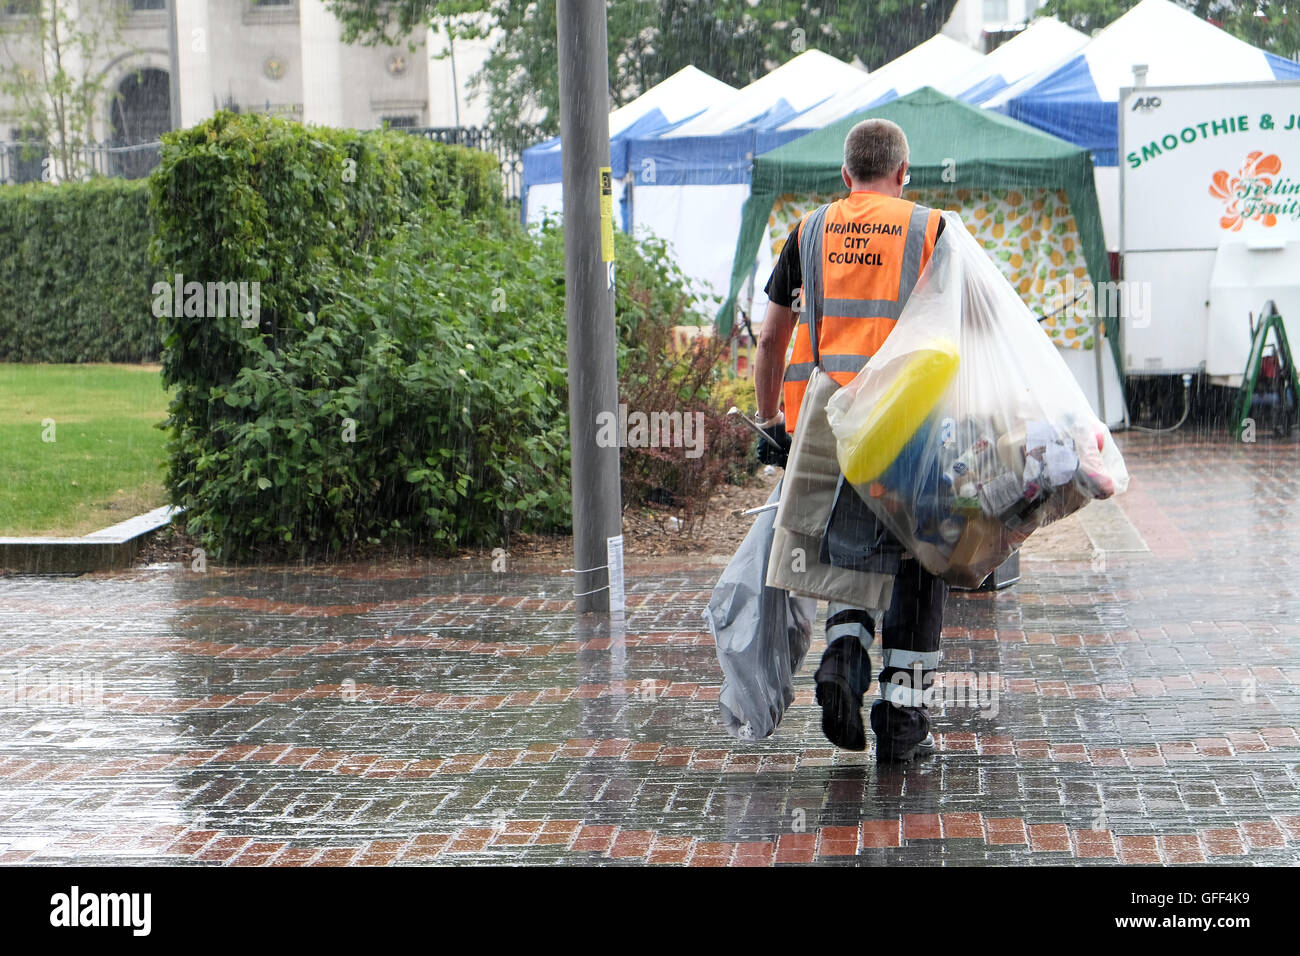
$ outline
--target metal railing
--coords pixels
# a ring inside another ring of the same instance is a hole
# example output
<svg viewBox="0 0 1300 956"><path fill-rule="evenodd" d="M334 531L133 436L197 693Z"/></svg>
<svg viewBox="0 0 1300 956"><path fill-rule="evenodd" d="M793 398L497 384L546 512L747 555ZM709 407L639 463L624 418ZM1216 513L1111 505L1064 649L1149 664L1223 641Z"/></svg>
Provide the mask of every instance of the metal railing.
<svg viewBox="0 0 1300 956"><path fill-rule="evenodd" d="M549 138L539 126L520 126L502 129L491 127L405 127L405 132L438 142L469 147L489 153L497 158L507 201L516 201L521 197L523 173L522 155L523 149ZM80 148L80 165L86 174L135 179L147 177L161 160L161 143L153 143L128 146L93 144ZM43 143L0 142L0 183L11 184L39 181L47 177L45 161L52 153Z"/></svg>
<svg viewBox="0 0 1300 956"><path fill-rule="evenodd" d="M506 201L518 201L521 195L523 174L522 153L524 149L550 138L539 126L524 125L510 128L484 127L416 127L404 129L408 133L446 144L466 146L492 154L498 159Z"/></svg>
<svg viewBox="0 0 1300 956"><path fill-rule="evenodd" d="M153 143L128 146L114 146L106 144L92 144L78 149L78 165L84 175L137 179L147 177L161 160L161 143ZM56 162L46 163L53 155L47 144L27 142L0 142L0 184L17 184L40 181L49 178L48 168L61 175L60 165Z"/></svg>

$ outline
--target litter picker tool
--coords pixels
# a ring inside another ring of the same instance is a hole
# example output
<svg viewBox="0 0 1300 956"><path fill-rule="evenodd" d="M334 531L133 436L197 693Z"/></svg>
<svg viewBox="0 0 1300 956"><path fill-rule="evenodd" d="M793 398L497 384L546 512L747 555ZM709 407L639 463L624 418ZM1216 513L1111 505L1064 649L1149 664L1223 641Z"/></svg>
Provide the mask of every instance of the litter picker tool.
<svg viewBox="0 0 1300 956"><path fill-rule="evenodd" d="M757 422L744 415L736 406L732 406L726 413L727 417L737 417L761 437L780 450L784 450L781 445L759 426Z"/></svg>

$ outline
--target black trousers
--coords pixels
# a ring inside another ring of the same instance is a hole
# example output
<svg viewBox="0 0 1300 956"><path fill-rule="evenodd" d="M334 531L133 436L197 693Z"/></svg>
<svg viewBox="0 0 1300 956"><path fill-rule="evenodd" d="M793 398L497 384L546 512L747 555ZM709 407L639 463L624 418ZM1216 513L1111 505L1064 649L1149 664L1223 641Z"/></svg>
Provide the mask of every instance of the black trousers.
<svg viewBox="0 0 1300 956"><path fill-rule="evenodd" d="M943 580L929 573L914 558L900 561L893 588L890 608L876 621L876 613L832 601L828 608L827 633L828 648L817 674L819 680L837 678L844 680L855 694L864 694L871 683L870 663L866 653L879 625L882 646L880 680L882 700L891 700L901 706L921 706L920 692L931 684L938 662L944 608L949 588Z"/></svg>

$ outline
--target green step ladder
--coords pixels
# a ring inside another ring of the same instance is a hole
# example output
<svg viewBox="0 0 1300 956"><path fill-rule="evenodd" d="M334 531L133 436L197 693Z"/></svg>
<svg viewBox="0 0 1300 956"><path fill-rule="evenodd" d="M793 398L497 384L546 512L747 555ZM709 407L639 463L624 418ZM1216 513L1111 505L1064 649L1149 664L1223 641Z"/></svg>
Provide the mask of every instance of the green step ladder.
<svg viewBox="0 0 1300 956"><path fill-rule="evenodd" d="M1287 338L1283 321L1273 301L1269 300L1265 305L1259 324L1252 329L1252 343L1241 387L1238 394L1230 422L1234 427L1233 438L1243 439L1247 423L1252 417L1252 408L1270 331L1275 336L1274 353L1280 365L1279 371L1290 384L1290 398L1286 395L1285 382L1280 382L1281 387L1276 394L1277 406L1274 421L1274 431L1281 437L1288 436L1295 421L1296 404L1300 396L1300 382Z"/></svg>

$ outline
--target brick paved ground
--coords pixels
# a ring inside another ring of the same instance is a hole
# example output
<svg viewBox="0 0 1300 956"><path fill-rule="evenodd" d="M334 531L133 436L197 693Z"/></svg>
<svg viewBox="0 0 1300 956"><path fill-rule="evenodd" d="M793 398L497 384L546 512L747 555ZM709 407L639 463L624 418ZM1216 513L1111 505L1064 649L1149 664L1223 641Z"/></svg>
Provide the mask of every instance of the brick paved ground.
<svg viewBox="0 0 1300 956"><path fill-rule="evenodd" d="M465 863L708 865L1250 863L1300 863L1300 535L1296 497L1300 452L1296 443L1246 446L1127 436L1123 442L1135 481L1122 506L1152 551L1106 554L1103 560L1025 560L1023 581L998 595L953 595L945 634L944 671L997 674L997 713L952 708L937 717L942 753L907 770L877 768L868 755L837 752L821 737L810 677L823 643L815 641L794 708L771 741L734 742L717 726L718 663L700 614L721 566L683 557L632 563L625 635L577 623L558 567L499 574L444 565L188 571L175 566L77 578L0 578L0 725L0 862L38 864L176 862L246 865ZM55 673L66 695L80 689L78 671L103 684L100 708L42 699L30 687ZM30 688L14 696L20 672Z"/></svg>

